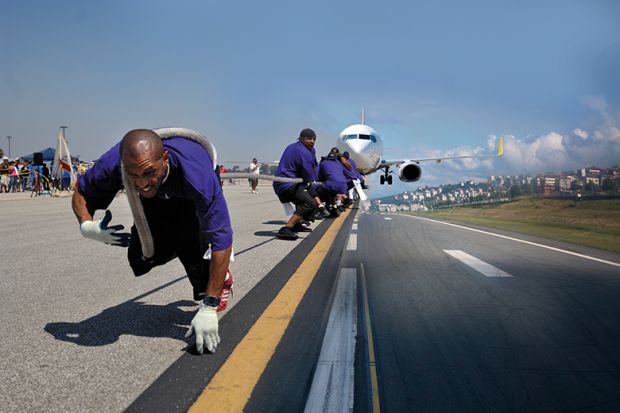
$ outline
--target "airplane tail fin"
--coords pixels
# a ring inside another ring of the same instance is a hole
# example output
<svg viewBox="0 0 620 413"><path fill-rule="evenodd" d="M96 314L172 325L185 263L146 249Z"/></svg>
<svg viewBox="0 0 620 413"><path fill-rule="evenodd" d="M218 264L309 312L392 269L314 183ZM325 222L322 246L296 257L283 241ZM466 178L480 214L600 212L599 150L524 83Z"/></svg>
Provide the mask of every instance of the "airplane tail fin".
<svg viewBox="0 0 620 413"><path fill-rule="evenodd" d="M365 125L365 106L363 106L362 109L362 115L361 124L364 125Z"/></svg>

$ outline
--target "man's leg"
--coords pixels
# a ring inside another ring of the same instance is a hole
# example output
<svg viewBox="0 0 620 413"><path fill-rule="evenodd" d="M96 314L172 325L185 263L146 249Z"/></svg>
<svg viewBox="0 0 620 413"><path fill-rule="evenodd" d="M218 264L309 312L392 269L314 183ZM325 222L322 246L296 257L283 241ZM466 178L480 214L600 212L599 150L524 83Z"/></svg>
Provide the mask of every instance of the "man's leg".
<svg viewBox="0 0 620 413"><path fill-rule="evenodd" d="M193 203L188 200L170 200L175 203L174 210L170 214L169 219L174 228L171 235L175 248L175 252L185 269L189 280L193 289L193 299L197 301L202 299L206 291L209 279L209 272L210 260L203 258L209 246L205 240L201 237L200 230L200 226Z"/></svg>
<svg viewBox="0 0 620 413"><path fill-rule="evenodd" d="M155 198L149 199L141 198L143 208L153 240L154 246L154 256L147 260L143 258L141 243L135 225L131 227L131 238L128 250L128 259L135 276L140 276L150 271L153 267L164 264L176 257L175 251L174 228L174 223L169 217L174 214L174 209L170 203L173 200L163 200L159 198Z"/></svg>
<svg viewBox="0 0 620 413"><path fill-rule="evenodd" d="M298 238L297 234L295 234L295 230L302 231L306 228L301 225L301 221L305 218L310 219L313 217L316 205L314 200L306 188L302 185L298 184L290 190L291 192L287 195L289 200L295 204L296 210L290 218L285 226L280 229L278 233L278 239L294 240Z"/></svg>

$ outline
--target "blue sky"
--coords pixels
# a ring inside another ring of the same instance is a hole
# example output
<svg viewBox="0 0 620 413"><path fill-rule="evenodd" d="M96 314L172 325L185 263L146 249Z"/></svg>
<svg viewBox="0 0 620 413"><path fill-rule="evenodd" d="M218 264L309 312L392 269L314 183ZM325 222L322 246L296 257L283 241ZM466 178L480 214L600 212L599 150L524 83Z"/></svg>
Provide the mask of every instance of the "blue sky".
<svg viewBox="0 0 620 413"><path fill-rule="evenodd" d="M66 124L70 150L85 160L95 159L133 128L177 126L194 128L213 140L222 159L275 160L304 126L314 128L318 135L317 147L320 154L328 151L342 128L359 121L362 104L366 107L366 121L384 137L387 159L492 151L498 135L504 135L506 156L492 161L457 161L425 166L421 182L374 188L373 196L410 188L509 173L557 171L592 164L608 167L620 161L620 2L596 1L424 1L314 1L310 2L166 1L30 1L0 2L0 146L7 152L7 135L12 135L11 155L22 155L54 145L58 127Z"/></svg>

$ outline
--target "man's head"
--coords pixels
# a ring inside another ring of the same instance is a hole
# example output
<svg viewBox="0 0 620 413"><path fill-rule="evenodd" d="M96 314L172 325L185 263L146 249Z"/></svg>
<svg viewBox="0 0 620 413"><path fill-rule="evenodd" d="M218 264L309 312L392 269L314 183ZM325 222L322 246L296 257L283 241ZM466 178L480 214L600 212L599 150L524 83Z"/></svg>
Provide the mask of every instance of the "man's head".
<svg viewBox="0 0 620 413"><path fill-rule="evenodd" d="M144 129L137 129L129 132L122 139L120 148L121 158L124 170L132 184L134 184L140 195L146 198L152 198L156 195L157 191L168 171L168 153L164 148L161 139L157 134L150 130Z"/></svg>
<svg viewBox="0 0 620 413"><path fill-rule="evenodd" d="M350 156L348 151L344 151L343 154L344 157L348 160Z"/></svg>
<svg viewBox="0 0 620 413"><path fill-rule="evenodd" d="M313 130L309 128L305 128L300 132L299 141L305 146L309 149L313 148L316 141L316 135L314 131Z"/></svg>
<svg viewBox="0 0 620 413"><path fill-rule="evenodd" d="M253 158L252 161L252 163L256 164L258 162L257 159L258 158Z"/></svg>

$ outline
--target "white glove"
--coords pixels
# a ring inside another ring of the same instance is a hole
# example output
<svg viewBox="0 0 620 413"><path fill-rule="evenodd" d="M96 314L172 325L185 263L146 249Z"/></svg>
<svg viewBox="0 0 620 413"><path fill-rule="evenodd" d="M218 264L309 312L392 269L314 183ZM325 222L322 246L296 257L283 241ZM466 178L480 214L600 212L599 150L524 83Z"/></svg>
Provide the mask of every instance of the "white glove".
<svg viewBox="0 0 620 413"><path fill-rule="evenodd" d="M199 309L193 319L190 327L185 336L187 338L191 336L194 332L196 335L196 347L199 354L203 354L205 344L208 351L214 354L220 341L218 330L218 319L216 309L217 308L208 306L201 302Z"/></svg>
<svg viewBox="0 0 620 413"><path fill-rule="evenodd" d="M111 211L107 210L106 211L104 218L96 221L84 221L80 227L81 234L86 238L117 246L128 247L131 234L116 232L124 229L124 225L116 225L108 227L108 224L112 217Z"/></svg>
<svg viewBox="0 0 620 413"><path fill-rule="evenodd" d="M356 190L357 191L361 201L363 201L367 200L368 197L367 196L364 192L362 188L361 184L359 180L356 179L352 181Z"/></svg>

